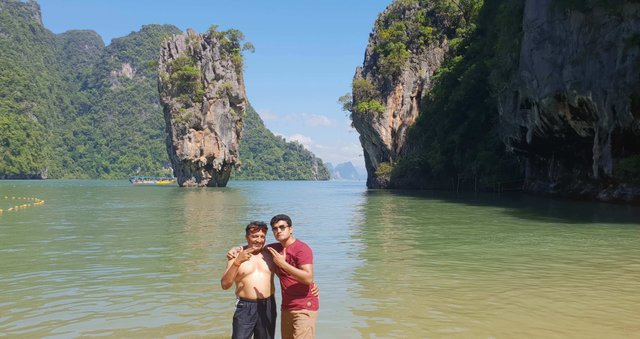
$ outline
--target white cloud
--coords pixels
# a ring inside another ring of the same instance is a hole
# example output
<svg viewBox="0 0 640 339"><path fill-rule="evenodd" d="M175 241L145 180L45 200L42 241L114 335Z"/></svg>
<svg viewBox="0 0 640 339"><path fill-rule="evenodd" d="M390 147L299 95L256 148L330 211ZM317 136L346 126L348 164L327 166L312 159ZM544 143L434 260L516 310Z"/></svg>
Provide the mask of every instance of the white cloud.
<svg viewBox="0 0 640 339"><path fill-rule="evenodd" d="M263 121L276 121L280 119L280 117L276 114L272 112L269 110L261 110L257 112Z"/></svg>
<svg viewBox="0 0 640 339"><path fill-rule="evenodd" d="M319 157L325 162L329 162L335 165L346 162L352 162L353 165L357 167L364 167L363 149L359 143L348 143L346 144L335 144L329 145L313 144L310 149L315 155Z"/></svg>
<svg viewBox="0 0 640 339"><path fill-rule="evenodd" d="M275 134L282 137L288 141L296 141L302 145L316 156L320 158L325 162L331 162L334 166L346 162L350 162L355 166L359 168L364 168L364 164L363 149L359 142L346 142L348 143L338 141L334 143L316 143L311 137L298 133L287 136L277 133Z"/></svg>
<svg viewBox="0 0 640 339"><path fill-rule="evenodd" d="M301 144L307 149L311 149L310 148L313 144L313 142L311 138L303 135L301 134L294 134L286 138L287 140L292 141L296 141Z"/></svg>
<svg viewBox="0 0 640 339"><path fill-rule="evenodd" d="M345 131L348 133L357 133L357 132L354 127L353 128L352 122L349 118L348 120L345 120L344 123Z"/></svg>
<svg viewBox="0 0 640 339"><path fill-rule="evenodd" d="M305 123L307 126L316 127L322 126L323 127L328 127L332 125L332 121L327 117L323 115L307 114L303 114L304 120L305 118Z"/></svg>
<svg viewBox="0 0 640 339"><path fill-rule="evenodd" d="M326 162L330 162L335 165L346 162L351 162L357 167L364 167L364 160L362 147L358 139L358 133L350 126L351 122L349 119L333 119L328 116L301 112L297 113L278 115L274 114L269 111L261 111L264 120L271 120L265 123L272 132L288 141L294 141L299 143L305 148Z"/></svg>
<svg viewBox="0 0 640 339"><path fill-rule="evenodd" d="M322 115L306 113L295 113L283 115L279 115L272 112L268 110L263 110L258 113L264 121L278 122L285 123L301 123L308 127L329 127L333 125L333 121L326 116Z"/></svg>

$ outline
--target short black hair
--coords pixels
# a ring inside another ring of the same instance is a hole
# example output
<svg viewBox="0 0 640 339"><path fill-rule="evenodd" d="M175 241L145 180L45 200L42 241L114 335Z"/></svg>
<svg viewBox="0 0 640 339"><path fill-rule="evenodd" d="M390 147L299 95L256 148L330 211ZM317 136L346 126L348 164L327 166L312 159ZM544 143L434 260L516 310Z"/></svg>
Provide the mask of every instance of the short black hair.
<svg viewBox="0 0 640 339"><path fill-rule="evenodd" d="M293 225L291 219L288 215L283 214L280 214L276 215L271 219L270 224L272 227L278 222L282 220L286 221L289 227L292 227Z"/></svg>
<svg viewBox="0 0 640 339"><path fill-rule="evenodd" d="M258 230L263 230L266 234L268 230L268 227L265 222L259 221L251 221L246 227L245 231L247 236L252 233L257 231Z"/></svg>

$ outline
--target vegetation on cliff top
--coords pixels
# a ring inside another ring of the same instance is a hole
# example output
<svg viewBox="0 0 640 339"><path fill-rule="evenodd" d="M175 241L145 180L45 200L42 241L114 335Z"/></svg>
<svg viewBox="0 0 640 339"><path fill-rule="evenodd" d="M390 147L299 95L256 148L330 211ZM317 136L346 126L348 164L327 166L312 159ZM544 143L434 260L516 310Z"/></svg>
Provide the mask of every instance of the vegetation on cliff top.
<svg viewBox="0 0 640 339"><path fill-rule="evenodd" d="M378 18L375 23L374 36L371 42L372 54L367 66L375 75L377 83L373 84L369 80L361 79L355 79L352 85L352 92L340 97L338 101L342 104L343 109L357 115L372 116L384 112L385 108L380 99L380 93L384 94L393 88L393 84L406 66L412 55L424 54L430 45L440 45L446 40L453 48L475 29L475 19L482 4L482 0L397 0L390 5Z"/></svg>
<svg viewBox="0 0 640 339"><path fill-rule="evenodd" d="M391 80L398 75L405 65L411 55L420 53L433 44L448 39L454 42L466 36L475 26L475 18L482 4L482 0L397 0L377 19L375 26L377 37L372 48L379 57L374 61L379 73Z"/></svg>
<svg viewBox="0 0 640 339"><path fill-rule="evenodd" d="M249 42L245 42L245 35L239 30L235 29L231 29L223 31L218 31L218 25L211 25L206 34L211 38L217 39L221 44L221 50L228 55L230 55L232 61L236 69L238 76L242 77L243 66L243 61L242 52L244 51L255 52L255 48L253 44Z"/></svg>

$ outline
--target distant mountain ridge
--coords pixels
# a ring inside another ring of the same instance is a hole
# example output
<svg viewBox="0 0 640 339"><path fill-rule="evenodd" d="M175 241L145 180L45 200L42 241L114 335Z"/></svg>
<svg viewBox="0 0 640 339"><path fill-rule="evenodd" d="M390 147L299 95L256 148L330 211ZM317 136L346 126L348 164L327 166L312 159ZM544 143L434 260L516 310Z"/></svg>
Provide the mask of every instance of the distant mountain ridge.
<svg viewBox="0 0 640 339"><path fill-rule="evenodd" d="M177 27L170 25L145 25L137 32L115 39L107 47L95 30L73 30L55 35L43 26L39 5L34 1L0 0L0 91L0 177L101 178L108 179L125 178L132 174L163 175L171 173L165 142L165 123L158 95L156 67L162 41L171 35L182 33ZM287 154L291 160L286 166L297 167L266 177L271 178L299 180L328 180L329 175L321 161L304 149L300 149L293 143L263 143L259 146L252 145L251 129L246 128L242 138L240 160L247 164L264 154ZM265 179L263 171L276 172L287 159L276 159L272 170L272 162L261 161L258 166L244 166L239 177L245 179ZM247 114L246 125L250 125L250 119L259 118L256 114ZM279 147L274 150L260 147Z"/></svg>
<svg viewBox="0 0 640 339"><path fill-rule="evenodd" d="M367 178L366 170L359 170L350 162L340 163L334 167L330 161L324 164L328 169L332 180L366 180Z"/></svg>

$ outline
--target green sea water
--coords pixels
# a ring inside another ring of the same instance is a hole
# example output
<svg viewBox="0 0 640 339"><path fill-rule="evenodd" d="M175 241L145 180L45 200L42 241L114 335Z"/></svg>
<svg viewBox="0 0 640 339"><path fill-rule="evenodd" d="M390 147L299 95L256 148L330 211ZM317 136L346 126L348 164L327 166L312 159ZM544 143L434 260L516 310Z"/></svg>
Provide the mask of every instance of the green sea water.
<svg viewBox="0 0 640 339"><path fill-rule="evenodd" d="M280 212L292 216L295 235L314 249L316 280L321 290L317 338L640 338L640 207L581 202L571 202L514 195L430 193L367 190L363 182L267 182L231 181L228 188L181 189L173 186L134 186L124 181L47 180L43 181L0 181L0 319L0 336L65 338L98 336L142 338L230 337L235 298L232 290L223 291L219 285L228 248L244 243L244 227L249 220L266 220ZM45 204L7 211L17 205L31 203L18 198L43 198Z"/></svg>

